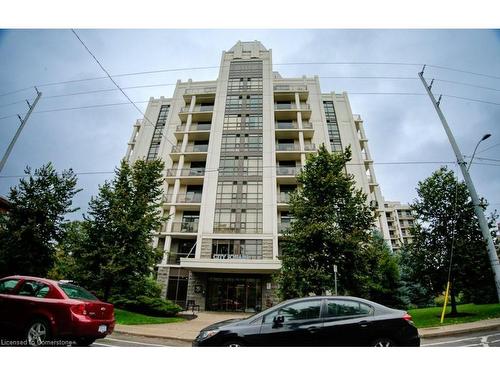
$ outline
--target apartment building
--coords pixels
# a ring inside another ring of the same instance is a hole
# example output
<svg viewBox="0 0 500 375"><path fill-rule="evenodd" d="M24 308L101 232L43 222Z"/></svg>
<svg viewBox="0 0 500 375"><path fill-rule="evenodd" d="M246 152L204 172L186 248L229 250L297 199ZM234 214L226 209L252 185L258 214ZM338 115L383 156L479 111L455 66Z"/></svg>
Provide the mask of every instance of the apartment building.
<svg viewBox="0 0 500 375"><path fill-rule="evenodd" d="M410 230L414 223L414 217L411 208L408 204L402 204L396 201L386 201L384 205L386 219L388 226L391 244L393 251L399 250L403 244L412 243L412 237Z"/></svg>
<svg viewBox="0 0 500 375"><path fill-rule="evenodd" d="M353 154L346 171L355 176L356 183L368 196L368 202L380 215L374 224L389 242L389 228L387 224L383 199L375 175L361 116L353 114L346 93L322 93L318 77L285 78L272 70L272 51L267 49L258 41L237 43L228 51L223 52L217 80L198 82L177 82L172 98L150 98L145 118L135 123L127 152L128 160L161 158L165 163L165 180L162 206L165 220L156 237L154 245L163 250L164 256L158 267L158 279L163 286L166 297L180 304L193 303L206 310L254 312L276 303L275 290L271 275L280 269L280 232L290 224L291 217L288 208L289 195L297 185L296 174L305 163L308 154L316 152L318 145L325 144L330 151L341 151L350 144Z"/></svg>

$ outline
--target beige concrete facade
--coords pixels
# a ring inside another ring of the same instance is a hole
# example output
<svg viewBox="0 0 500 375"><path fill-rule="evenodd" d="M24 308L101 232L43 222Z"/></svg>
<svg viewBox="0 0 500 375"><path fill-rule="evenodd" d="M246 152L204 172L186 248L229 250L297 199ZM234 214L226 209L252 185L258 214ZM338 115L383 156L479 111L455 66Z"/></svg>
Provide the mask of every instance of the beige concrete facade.
<svg viewBox="0 0 500 375"><path fill-rule="evenodd" d="M386 201L384 206L386 219L388 226L392 249L395 251L399 250L403 244L407 244L411 243L413 237L410 232L410 227L412 227L415 219L411 207L407 204L401 204L400 202L392 201Z"/></svg>
<svg viewBox="0 0 500 375"><path fill-rule="evenodd" d="M271 275L280 268L279 253L280 231L289 224L288 193L297 183L295 174L306 161L306 156L323 143L331 151L340 150L350 145L352 150L352 160L347 167L347 172L353 174L357 184L368 195L368 202L380 214L374 225L379 228L386 240L390 240L383 199L375 174L362 119L353 113L346 93L321 93L319 77L284 78L272 70L272 51L256 42L239 42L222 56L218 78L211 82L178 81L172 98L151 98L146 111L146 118L135 123L127 152L127 159L132 162L138 159L159 157L165 162L165 178L163 206L165 220L153 244L165 252L159 268L158 279L164 285L166 296L182 304L188 300L204 309L221 309L251 312L276 301Z"/></svg>

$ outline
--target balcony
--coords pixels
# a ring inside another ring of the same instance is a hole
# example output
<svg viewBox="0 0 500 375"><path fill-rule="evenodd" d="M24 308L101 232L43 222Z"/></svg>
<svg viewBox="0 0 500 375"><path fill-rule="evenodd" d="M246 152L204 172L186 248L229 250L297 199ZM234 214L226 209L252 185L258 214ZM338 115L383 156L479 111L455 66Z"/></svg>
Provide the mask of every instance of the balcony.
<svg viewBox="0 0 500 375"><path fill-rule="evenodd" d="M291 222L287 221L283 222L279 222L278 225L278 233L280 234L286 231L290 228L291 224Z"/></svg>
<svg viewBox="0 0 500 375"><path fill-rule="evenodd" d="M215 86L208 86L210 87L190 88L186 89L184 93L184 97L185 101L189 101L190 102L192 96L197 96L197 100L199 96L200 97L214 97L216 92L217 87Z"/></svg>
<svg viewBox="0 0 500 375"><path fill-rule="evenodd" d="M300 164L297 166L277 166L276 169L276 177L277 183L282 184L296 184L297 182L296 176L300 172L301 168Z"/></svg>
<svg viewBox="0 0 500 375"><path fill-rule="evenodd" d="M205 172L205 168L188 168L180 169L179 175L177 175L179 169L175 168L167 169L166 177L167 183L174 183L176 178L180 178L182 183L197 183L195 184L203 183Z"/></svg>
<svg viewBox="0 0 500 375"><path fill-rule="evenodd" d="M316 145L311 143L305 143L304 146L304 150L307 152L315 152L316 150Z"/></svg>
<svg viewBox="0 0 500 375"><path fill-rule="evenodd" d="M276 100L295 100L295 93L298 93L301 101L306 101L308 98L308 93L307 85L301 84L275 84L273 86L274 96Z"/></svg>
<svg viewBox="0 0 500 375"><path fill-rule="evenodd" d="M177 126L174 135L178 141L182 141L185 133L188 133L188 138L190 141L203 140L208 140L210 134L211 128L211 124L197 124L195 123L190 126L188 130L185 124Z"/></svg>
<svg viewBox="0 0 500 375"><path fill-rule="evenodd" d="M244 176L248 177L253 176L259 177L257 176L262 176L263 171L262 167L219 167L219 176L225 177L232 176Z"/></svg>
<svg viewBox="0 0 500 375"><path fill-rule="evenodd" d="M253 223L243 222L239 223L229 222L226 223L221 222L215 223L213 229L214 233L250 233L248 234L261 233L262 231L262 223Z"/></svg>
<svg viewBox="0 0 500 375"><path fill-rule="evenodd" d="M290 193L286 192L280 192L278 195L277 199L277 203L284 204L288 204L290 201Z"/></svg>
<svg viewBox="0 0 500 375"><path fill-rule="evenodd" d="M297 143L277 143L276 146L276 151L300 151L300 145Z"/></svg>
<svg viewBox="0 0 500 375"><path fill-rule="evenodd" d="M196 234L198 231L198 222L190 222L183 221L179 222L173 222L172 225L171 229L171 233L192 233Z"/></svg>
<svg viewBox="0 0 500 375"><path fill-rule="evenodd" d="M171 150L170 156L173 161L178 161L181 154L185 154L185 161L199 161L206 160L206 154L208 150L208 144L201 144L197 145L193 144L188 144L182 153L182 146L180 145L173 146Z"/></svg>
<svg viewBox="0 0 500 375"><path fill-rule="evenodd" d="M167 263L170 264L175 264L179 265L182 257L182 259L189 258L193 258L195 257L195 253L194 251L190 253L175 253L177 252L170 253L168 254Z"/></svg>
<svg viewBox="0 0 500 375"><path fill-rule="evenodd" d="M163 200L167 205L178 204L182 205L183 206L195 206L192 208L199 208L199 204L201 203L202 195L201 193L188 193L186 194L179 194L178 193L175 204L173 201L173 194L166 194L163 196Z"/></svg>
<svg viewBox="0 0 500 375"><path fill-rule="evenodd" d="M182 122L186 122L189 114L192 114L192 122L205 121L211 121L214 108L213 104L211 105L196 105L191 112L190 106L186 106L180 109L179 113L179 117Z"/></svg>

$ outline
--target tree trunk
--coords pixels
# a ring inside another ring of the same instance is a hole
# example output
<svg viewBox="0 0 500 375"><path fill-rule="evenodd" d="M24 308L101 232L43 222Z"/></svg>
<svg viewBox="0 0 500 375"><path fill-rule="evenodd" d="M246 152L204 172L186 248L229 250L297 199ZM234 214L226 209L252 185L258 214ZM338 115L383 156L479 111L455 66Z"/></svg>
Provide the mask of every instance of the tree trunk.
<svg viewBox="0 0 500 375"><path fill-rule="evenodd" d="M451 311L450 316L454 316L458 315L457 306L456 301L455 290L452 286L450 289L451 299Z"/></svg>

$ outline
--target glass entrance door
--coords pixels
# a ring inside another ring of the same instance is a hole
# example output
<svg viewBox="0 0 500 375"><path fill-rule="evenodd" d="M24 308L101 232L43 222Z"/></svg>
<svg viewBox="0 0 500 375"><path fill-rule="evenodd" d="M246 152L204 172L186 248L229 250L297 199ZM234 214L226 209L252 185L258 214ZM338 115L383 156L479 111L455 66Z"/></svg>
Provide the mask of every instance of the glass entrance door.
<svg viewBox="0 0 500 375"><path fill-rule="evenodd" d="M260 278L230 277L209 277L207 291L207 305L205 309L215 311L255 312L261 310L262 287Z"/></svg>

